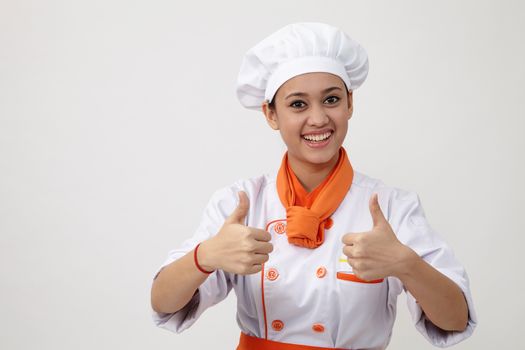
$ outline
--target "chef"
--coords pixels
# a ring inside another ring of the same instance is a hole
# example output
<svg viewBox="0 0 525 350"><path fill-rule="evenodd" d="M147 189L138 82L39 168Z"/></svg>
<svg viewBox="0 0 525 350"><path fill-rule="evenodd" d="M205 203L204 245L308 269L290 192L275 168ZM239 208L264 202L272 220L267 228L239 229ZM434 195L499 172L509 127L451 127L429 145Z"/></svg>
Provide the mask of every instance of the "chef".
<svg viewBox="0 0 525 350"><path fill-rule="evenodd" d="M196 232L177 249L172 250L153 280L151 296L154 320L157 325L175 332L181 332L191 326L206 309L224 299L233 288L237 297L237 320L241 331L238 350L269 349L385 349L389 343L396 314L397 295L406 290L408 306L416 328L431 343L439 347L456 344L471 335L476 325L476 318L466 272L438 233L430 227L417 194L385 184L354 169L347 152L342 146L353 111L353 92L365 81L368 71L368 59L364 48L337 28L321 23L298 23L286 26L260 42L245 54L238 77L237 96L243 106L263 113L269 126L279 132L287 148L277 173L239 181L214 193L207 205Z"/></svg>

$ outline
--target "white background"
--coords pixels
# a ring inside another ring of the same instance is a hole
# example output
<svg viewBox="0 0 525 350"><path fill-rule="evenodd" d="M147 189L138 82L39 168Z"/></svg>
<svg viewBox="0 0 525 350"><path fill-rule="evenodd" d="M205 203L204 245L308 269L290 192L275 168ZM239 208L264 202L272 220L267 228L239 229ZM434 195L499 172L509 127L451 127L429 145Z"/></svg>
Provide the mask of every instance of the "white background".
<svg viewBox="0 0 525 350"><path fill-rule="evenodd" d="M342 28L367 49L370 60L369 78L354 95L355 109L345 144L354 168L393 186L418 192L431 225L443 235L467 269L480 322L473 336L455 349L513 349L522 343L524 302L523 252L524 164L525 7L521 1L208 1L55 1L0 0L0 349L201 349L207 347L234 349L240 332L235 321L235 295L210 310L190 329L179 336L155 327L150 318L149 294L152 275L170 250L192 234L211 192L236 180L277 170L284 150L280 136L266 125L261 114L243 109L235 98L234 86L243 53L261 39L290 22L323 21ZM412 326L402 295L390 349L432 349Z"/></svg>

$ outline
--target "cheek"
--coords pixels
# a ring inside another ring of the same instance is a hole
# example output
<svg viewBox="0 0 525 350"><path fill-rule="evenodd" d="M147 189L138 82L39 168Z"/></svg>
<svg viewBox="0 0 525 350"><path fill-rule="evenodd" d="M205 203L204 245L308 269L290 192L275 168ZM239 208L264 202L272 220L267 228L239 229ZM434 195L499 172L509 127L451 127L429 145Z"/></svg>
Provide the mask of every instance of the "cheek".
<svg viewBox="0 0 525 350"><path fill-rule="evenodd" d="M342 113L338 115L335 120L337 127L340 131L344 131L345 134L348 127L349 120L348 116L348 113Z"/></svg>
<svg viewBox="0 0 525 350"><path fill-rule="evenodd" d="M292 128L284 127L281 125L280 129L279 129L281 136L283 140L286 144L290 144L296 142L297 142L299 133Z"/></svg>
<svg viewBox="0 0 525 350"><path fill-rule="evenodd" d="M279 126L281 133L282 137L297 137L301 132L301 123L300 118L291 118L283 117L285 118L280 118L279 122Z"/></svg>

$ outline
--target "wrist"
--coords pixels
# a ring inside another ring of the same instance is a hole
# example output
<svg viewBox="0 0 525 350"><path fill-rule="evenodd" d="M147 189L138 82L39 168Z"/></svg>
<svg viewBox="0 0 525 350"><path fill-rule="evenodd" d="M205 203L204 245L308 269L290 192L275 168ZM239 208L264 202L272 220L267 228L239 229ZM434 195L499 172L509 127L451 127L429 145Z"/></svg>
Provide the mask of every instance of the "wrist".
<svg viewBox="0 0 525 350"><path fill-rule="evenodd" d="M402 249L400 249L398 264L395 264L396 268L392 275L398 278L403 281L410 277L413 273L417 267L417 264L422 260L416 252L407 246L402 245Z"/></svg>
<svg viewBox="0 0 525 350"><path fill-rule="evenodd" d="M195 261L198 268L201 272L208 273L214 272L216 269L215 265L212 263L213 259L210 255L209 239L198 244L196 248L195 255Z"/></svg>

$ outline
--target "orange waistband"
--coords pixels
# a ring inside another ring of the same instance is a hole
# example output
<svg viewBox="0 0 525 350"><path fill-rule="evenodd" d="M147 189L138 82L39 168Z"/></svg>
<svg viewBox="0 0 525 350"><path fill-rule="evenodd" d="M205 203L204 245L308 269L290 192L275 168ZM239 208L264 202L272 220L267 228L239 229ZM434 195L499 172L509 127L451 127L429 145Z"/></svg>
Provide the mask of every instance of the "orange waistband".
<svg viewBox="0 0 525 350"><path fill-rule="evenodd" d="M239 344L236 350L345 350L343 349L327 348L323 347L319 347L304 345L285 343L277 342L247 335L241 332Z"/></svg>

